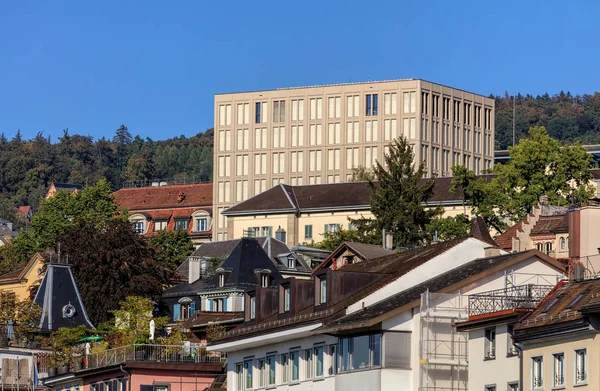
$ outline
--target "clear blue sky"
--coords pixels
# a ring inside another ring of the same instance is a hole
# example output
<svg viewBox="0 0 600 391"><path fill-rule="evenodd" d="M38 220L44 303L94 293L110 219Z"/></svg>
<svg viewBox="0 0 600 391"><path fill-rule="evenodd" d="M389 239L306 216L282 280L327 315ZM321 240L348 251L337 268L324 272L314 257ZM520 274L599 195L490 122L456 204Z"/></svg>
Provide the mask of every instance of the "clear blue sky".
<svg viewBox="0 0 600 391"><path fill-rule="evenodd" d="M160 140L182 134L190 136L213 126L213 95L217 93L314 84L404 78L421 78L487 95L515 91L534 94L569 90L574 93L590 93L600 89L598 37L600 8L597 1L400 1L306 0L299 2L275 1L127 1L33 1L1 1L0 6L0 131L12 138L18 128L27 139L42 131L56 141L64 127L81 134L111 137L120 124L126 124L133 134Z"/></svg>

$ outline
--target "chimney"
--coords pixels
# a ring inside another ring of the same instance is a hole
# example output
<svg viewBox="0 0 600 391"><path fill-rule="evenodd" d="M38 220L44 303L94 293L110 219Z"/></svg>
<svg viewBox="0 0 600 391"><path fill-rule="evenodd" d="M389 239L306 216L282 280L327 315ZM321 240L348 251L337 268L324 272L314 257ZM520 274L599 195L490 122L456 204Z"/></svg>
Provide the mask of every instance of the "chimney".
<svg viewBox="0 0 600 391"><path fill-rule="evenodd" d="M286 231L279 226L278 231L277 229L275 238L280 241L284 243L286 243Z"/></svg>
<svg viewBox="0 0 600 391"><path fill-rule="evenodd" d="M177 202L180 203L184 201L185 199L185 194L182 190L180 193L179 191L177 198Z"/></svg>
<svg viewBox="0 0 600 391"><path fill-rule="evenodd" d="M190 284L196 281L200 278L200 274L201 262L207 262L196 257L188 257L188 283Z"/></svg>
<svg viewBox="0 0 600 391"><path fill-rule="evenodd" d="M497 256L501 255L500 253L500 249L496 247L490 247L492 246L488 247L487 247L484 249L485 253L485 258Z"/></svg>
<svg viewBox="0 0 600 391"><path fill-rule="evenodd" d="M578 208L569 208L568 213L568 228L569 234L568 241L569 257L572 259L579 259L581 256L581 210Z"/></svg>

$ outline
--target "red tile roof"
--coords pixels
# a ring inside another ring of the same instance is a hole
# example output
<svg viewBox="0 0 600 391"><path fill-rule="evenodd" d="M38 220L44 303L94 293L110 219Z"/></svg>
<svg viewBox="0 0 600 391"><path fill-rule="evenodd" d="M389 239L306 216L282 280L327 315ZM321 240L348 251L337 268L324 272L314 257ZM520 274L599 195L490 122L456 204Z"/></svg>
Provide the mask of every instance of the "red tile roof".
<svg viewBox="0 0 600 391"><path fill-rule="evenodd" d="M508 251L512 250L512 239L516 237L518 231L522 232L522 226L524 219L507 229L504 233L495 238L495 241L501 249Z"/></svg>
<svg viewBox="0 0 600 391"><path fill-rule="evenodd" d="M31 212L31 207L29 206L19 206L18 208L18 212L21 216L26 217L28 217Z"/></svg>
<svg viewBox="0 0 600 391"><path fill-rule="evenodd" d="M552 216L541 216L532 230L530 235L539 235L551 233L564 232L568 232L569 225L568 222L568 214Z"/></svg>
<svg viewBox="0 0 600 391"><path fill-rule="evenodd" d="M213 184L192 184L190 185L177 185L154 187L132 188L127 188L121 189L113 193L115 202L120 206L131 211L158 209L165 209L199 207L208 207L212 208L213 200Z"/></svg>

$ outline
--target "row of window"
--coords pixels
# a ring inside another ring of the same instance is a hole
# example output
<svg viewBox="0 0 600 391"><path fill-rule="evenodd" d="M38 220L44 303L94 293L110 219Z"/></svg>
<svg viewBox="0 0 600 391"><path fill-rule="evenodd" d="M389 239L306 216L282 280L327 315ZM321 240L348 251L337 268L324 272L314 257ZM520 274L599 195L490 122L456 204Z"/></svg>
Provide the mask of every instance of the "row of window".
<svg viewBox="0 0 600 391"><path fill-rule="evenodd" d="M551 242L538 242L536 245L536 249L539 251L544 252L547 254L551 253L553 249L553 243ZM569 247L568 243L569 239L568 237L561 237L559 240L559 251L568 251Z"/></svg>
<svg viewBox="0 0 600 391"><path fill-rule="evenodd" d="M588 378L588 370L587 349L578 349L573 351L572 361L573 365L572 384L577 385L587 384ZM552 388L561 388L566 386L567 380L565 375L566 357L564 352L552 354L551 385ZM531 389L541 389L545 387L544 381L545 377L544 358L543 356L531 357Z"/></svg>
<svg viewBox="0 0 600 391"><path fill-rule="evenodd" d="M482 126L482 119L484 129L491 131L492 117L490 108L484 108L482 117L482 107L465 101L455 100L448 97L443 97L441 118L458 122L462 121L465 125ZM423 91L421 97L421 114L430 115L435 118L440 118L440 95ZM324 115L323 98L309 98L308 113L309 120L322 120ZM341 118L342 106L342 96L327 97L327 119ZM364 116L374 116L379 114L379 94L365 94ZM272 123L286 122L286 100L277 100L272 102ZM305 121L305 99L291 99L291 121ZM360 112L360 95L347 95L346 100L346 117L358 117ZM416 112L417 97L415 92L403 92L402 113L407 114ZM254 107L254 123L268 123L268 102L255 102ZM384 93L384 115L397 115L397 93ZM237 104L236 125L245 125L250 123L250 103ZM232 126L232 111L231 104L219 105L219 126ZM452 111L450 108L452 99Z"/></svg>
<svg viewBox="0 0 600 391"><path fill-rule="evenodd" d="M284 384L292 384L315 379L319 379L325 376L343 372L372 369L381 367L382 350L381 345L381 334L375 334L341 338L337 345L330 345L318 344L308 349L293 349L287 352L279 354L274 353L268 354L263 358L248 358L241 362L235 364L235 387L237 391L248 390Z"/></svg>
<svg viewBox="0 0 600 391"><path fill-rule="evenodd" d="M194 232L204 232L209 230L208 222L208 218L195 218L193 227ZM190 219L175 219L175 230L182 230L187 231L189 227ZM136 232L141 235L146 233L146 227L148 223L142 220L138 220L134 222L134 227ZM168 220L155 220L154 223L154 232L162 231L166 230L168 225Z"/></svg>

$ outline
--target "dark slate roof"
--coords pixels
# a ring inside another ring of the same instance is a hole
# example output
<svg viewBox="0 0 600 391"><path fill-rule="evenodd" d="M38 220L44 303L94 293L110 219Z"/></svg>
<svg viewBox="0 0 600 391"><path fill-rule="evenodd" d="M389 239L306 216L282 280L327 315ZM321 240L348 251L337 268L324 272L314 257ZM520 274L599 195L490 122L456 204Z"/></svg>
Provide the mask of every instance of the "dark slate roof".
<svg viewBox="0 0 600 391"><path fill-rule="evenodd" d="M344 183L293 186L280 184L226 210L223 214L232 215L259 211L268 212L290 212L326 208L343 208L368 207L370 202L370 195L371 191L368 182L350 182ZM462 189L452 192L451 177L436 177L434 181L433 195L428 204L436 204L448 202L462 203L463 197ZM493 175L481 175L477 177L486 180L492 179ZM430 179L422 179L423 183Z"/></svg>
<svg viewBox="0 0 600 391"><path fill-rule="evenodd" d="M319 270L329 267L332 263L334 258L338 257L348 249L359 256L364 260L368 260L392 254L393 252L384 248L380 245L375 245L356 242L344 242L334 250L331 253L322 263L313 270L313 273Z"/></svg>
<svg viewBox="0 0 600 391"><path fill-rule="evenodd" d="M229 257L243 239L234 239L230 240L204 243L190 255L208 259L218 259L223 261ZM270 253L274 264L283 269L288 266L283 264L279 260L278 255L283 254L288 254L292 252L290 248L284 243L274 238L268 237L258 237L256 240L266 253ZM185 278L189 278L189 261L187 258L175 271ZM299 261L299 266L295 271L310 272L311 268L302 260Z"/></svg>
<svg viewBox="0 0 600 391"><path fill-rule="evenodd" d="M529 251L520 252L485 258L477 259L442 274L372 305L367 307L363 310L347 315L327 324L325 328L336 328L342 326L345 328L362 327L364 325L368 325L368 321L378 317L398 308L416 301L420 300L421 294L427 291L436 292L493 268L520 257L528 258L536 254L536 251L529 250Z"/></svg>
<svg viewBox="0 0 600 391"><path fill-rule="evenodd" d="M363 272L380 273L402 275L429 260L447 251L457 245L468 239L469 237L461 238L437 243L430 245L388 255L374 259L361 262L345 266L342 270L350 272Z"/></svg>
<svg viewBox="0 0 600 391"><path fill-rule="evenodd" d="M257 281L255 273L255 270L268 269L271 271L271 275L272 281L283 279L280 272L256 239L246 238L242 238L239 242L229 256L219 267L223 269L227 272L224 288L244 288L257 285ZM206 285L206 289L217 289L217 278L218 274L214 274L209 280Z"/></svg>
<svg viewBox="0 0 600 391"><path fill-rule="evenodd" d="M244 312L227 312L205 311L197 311L193 319L188 322L189 328L200 327L204 326L210 323L216 323L229 322L237 320L243 321L244 317Z"/></svg>
<svg viewBox="0 0 600 391"><path fill-rule="evenodd" d="M489 233L489 230L482 216L477 216L471 220L470 236L478 239L495 247L499 246L492 238Z"/></svg>
<svg viewBox="0 0 600 391"><path fill-rule="evenodd" d="M39 323L40 331L52 331L61 328L67 328L76 327L82 325L92 328L94 327L88 317L69 265L63 264L48 263L45 275L34 299L35 303L39 305L42 309L42 313ZM69 308L74 312L73 316L68 316Z"/></svg>
<svg viewBox="0 0 600 391"><path fill-rule="evenodd" d="M199 279L190 284L186 282L178 284L163 291L162 296L165 297L174 297L193 295L197 294L198 291L205 289L208 280Z"/></svg>

